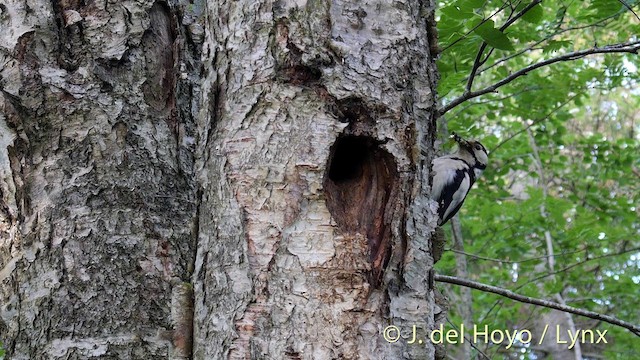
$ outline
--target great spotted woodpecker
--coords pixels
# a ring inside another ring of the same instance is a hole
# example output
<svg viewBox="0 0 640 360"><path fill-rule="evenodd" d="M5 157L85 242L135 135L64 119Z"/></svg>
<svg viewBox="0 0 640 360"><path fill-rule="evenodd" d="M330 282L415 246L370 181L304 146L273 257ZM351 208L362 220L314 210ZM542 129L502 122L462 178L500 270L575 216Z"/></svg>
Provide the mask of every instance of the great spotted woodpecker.
<svg viewBox="0 0 640 360"><path fill-rule="evenodd" d="M436 158L432 163L433 178L431 194L431 198L438 203L438 225L441 226L454 216L458 211L462 205L471 187L486 167L488 162L488 154L486 149L479 141L468 141L453 133L453 138L459 145L458 150L454 153Z"/></svg>

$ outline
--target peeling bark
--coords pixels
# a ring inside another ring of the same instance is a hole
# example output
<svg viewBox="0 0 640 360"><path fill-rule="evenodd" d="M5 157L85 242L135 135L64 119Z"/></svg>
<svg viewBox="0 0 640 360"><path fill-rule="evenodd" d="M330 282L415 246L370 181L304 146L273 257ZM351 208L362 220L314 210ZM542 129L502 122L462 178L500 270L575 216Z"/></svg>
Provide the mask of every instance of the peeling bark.
<svg viewBox="0 0 640 360"><path fill-rule="evenodd" d="M5 0L0 22L10 30L0 41L1 85L0 101L0 333L10 359L46 358L307 359L393 359L434 358L436 349L429 343L407 345L413 324L423 333L435 327L436 306L431 271L433 260L430 238L437 222L433 203L427 197L435 127L435 84L437 76L433 56L433 1L189 1L142 1L103 2L67 0L22 2ZM380 334L388 324L403 329L404 340L389 344Z"/></svg>
<svg viewBox="0 0 640 360"><path fill-rule="evenodd" d="M428 166L433 145L435 68L429 50L426 15L434 11L429 2L380 0L371 2L315 1L284 2L215 1L208 4L211 15L206 25L205 68L211 69L204 81L202 109L208 110L199 120L203 138L201 163L203 194L195 278L194 358L382 359L433 358L433 345L387 344L380 331L390 323L410 331L411 324L425 330L434 326L434 296L428 273L433 264L429 238L435 224L428 201Z"/></svg>

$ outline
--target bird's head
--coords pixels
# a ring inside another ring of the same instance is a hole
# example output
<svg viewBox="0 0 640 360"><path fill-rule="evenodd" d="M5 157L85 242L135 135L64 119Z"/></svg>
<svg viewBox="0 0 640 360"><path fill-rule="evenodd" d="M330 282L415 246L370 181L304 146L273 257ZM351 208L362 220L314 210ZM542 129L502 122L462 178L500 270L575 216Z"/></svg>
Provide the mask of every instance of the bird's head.
<svg viewBox="0 0 640 360"><path fill-rule="evenodd" d="M469 141L462 138L457 133L453 132L452 135L453 139L459 144L459 148L458 152L461 156L464 155L468 155L465 156L471 165L482 170L487 167L488 161L488 153L485 147L478 141Z"/></svg>

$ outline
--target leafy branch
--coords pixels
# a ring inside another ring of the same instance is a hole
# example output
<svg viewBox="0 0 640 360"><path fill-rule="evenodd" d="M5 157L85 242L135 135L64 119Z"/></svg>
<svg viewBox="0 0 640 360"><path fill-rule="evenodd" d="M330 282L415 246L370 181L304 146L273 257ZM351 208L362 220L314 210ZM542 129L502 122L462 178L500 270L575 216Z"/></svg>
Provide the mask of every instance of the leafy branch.
<svg viewBox="0 0 640 360"><path fill-rule="evenodd" d="M470 102L461 108L455 113L450 117L454 118L462 113L469 108L475 106L505 101L506 100L528 92L538 91L546 89L545 87L539 86L529 86L531 87L526 87L519 91L500 97L493 98L489 98L485 100L473 102Z"/></svg>
<svg viewBox="0 0 640 360"><path fill-rule="evenodd" d="M498 59L492 64L478 70L478 74L483 72L499 65L509 60L517 57L523 54L539 49L537 46L548 41L552 40L559 35L569 32L573 31L586 29L598 26L604 26L612 20L620 15L620 13L616 13L609 16L589 24L578 26L576 26L558 30L533 43L525 48L514 53Z"/></svg>
<svg viewBox="0 0 640 360"><path fill-rule="evenodd" d="M435 281L454 284L482 291L489 292L520 302L549 308L582 316L597 320L606 322L610 324L622 327L629 330L634 334L640 337L640 326L635 325L616 318L615 317L594 312L583 309L573 307L546 300L534 298L515 293L510 290L456 277L436 274Z"/></svg>
<svg viewBox="0 0 640 360"><path fill-rule="evenodd" d="M444 52L455 45L459 42L463 40L467 39L467 37L479 28L484 24L490 20L496 15L502 11L507 7L507 2L505 2L501 7L489 16L481 21L471 29L459 38L449 44L441 50L441 53Z"/></svg>
<svg viewBox="0 0 640 360"><path fill-rule="evenodd" d="M468 80L466 88L466 92L470 92L472 88L473 82L475 78L477 70L488 60L490 54L493 50L483 59L481 59L487 46L488 45L486 41L483 41L477 54ZM499 28L499 32L504 32L507 28L524 15L530 10L534 7L542 2L542 0L534 0L528 5L508 20Z"/></svg>
<svg viewBox="0 0 640 360"><path fill-rule="evenodd" d="M517 71L497 82L482 89L474 91L466 91L460 96L456 98L443 107L438 110L438 115L441 116L464 102L471 99L490 93L522 76L526 75L533 70L559 62L575 60L591 55L597 54L618 53L629 53L636 54L640 48L640 41L636 41L630 43L609 45L602 47L596 47L569 53L563 55L538 62L525 67L521 70Z"/></svg>

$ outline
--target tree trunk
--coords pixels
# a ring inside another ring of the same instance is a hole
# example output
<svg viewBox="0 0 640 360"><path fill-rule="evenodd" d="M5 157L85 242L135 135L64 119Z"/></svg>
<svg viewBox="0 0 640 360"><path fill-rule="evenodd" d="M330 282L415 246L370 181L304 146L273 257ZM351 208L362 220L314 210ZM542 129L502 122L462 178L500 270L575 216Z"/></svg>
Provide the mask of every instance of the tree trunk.
<svg viewBox="0 0 640 360"><path fill-rule="evenodd" d="M88 2L71 0L47 2L4 2L0 21L9 34L1 40L2 83L0 125L0 331L9 359L58 358L332 359L433 358L435 349L426 336L434 324L431 239L437 219L427 196L435 126L435 64L429 46L434 44L433 1L252 1ZM398 326L404 339L388 343L381 333L389 325ZM420 343L408 344L416 324Z"/></svg>

